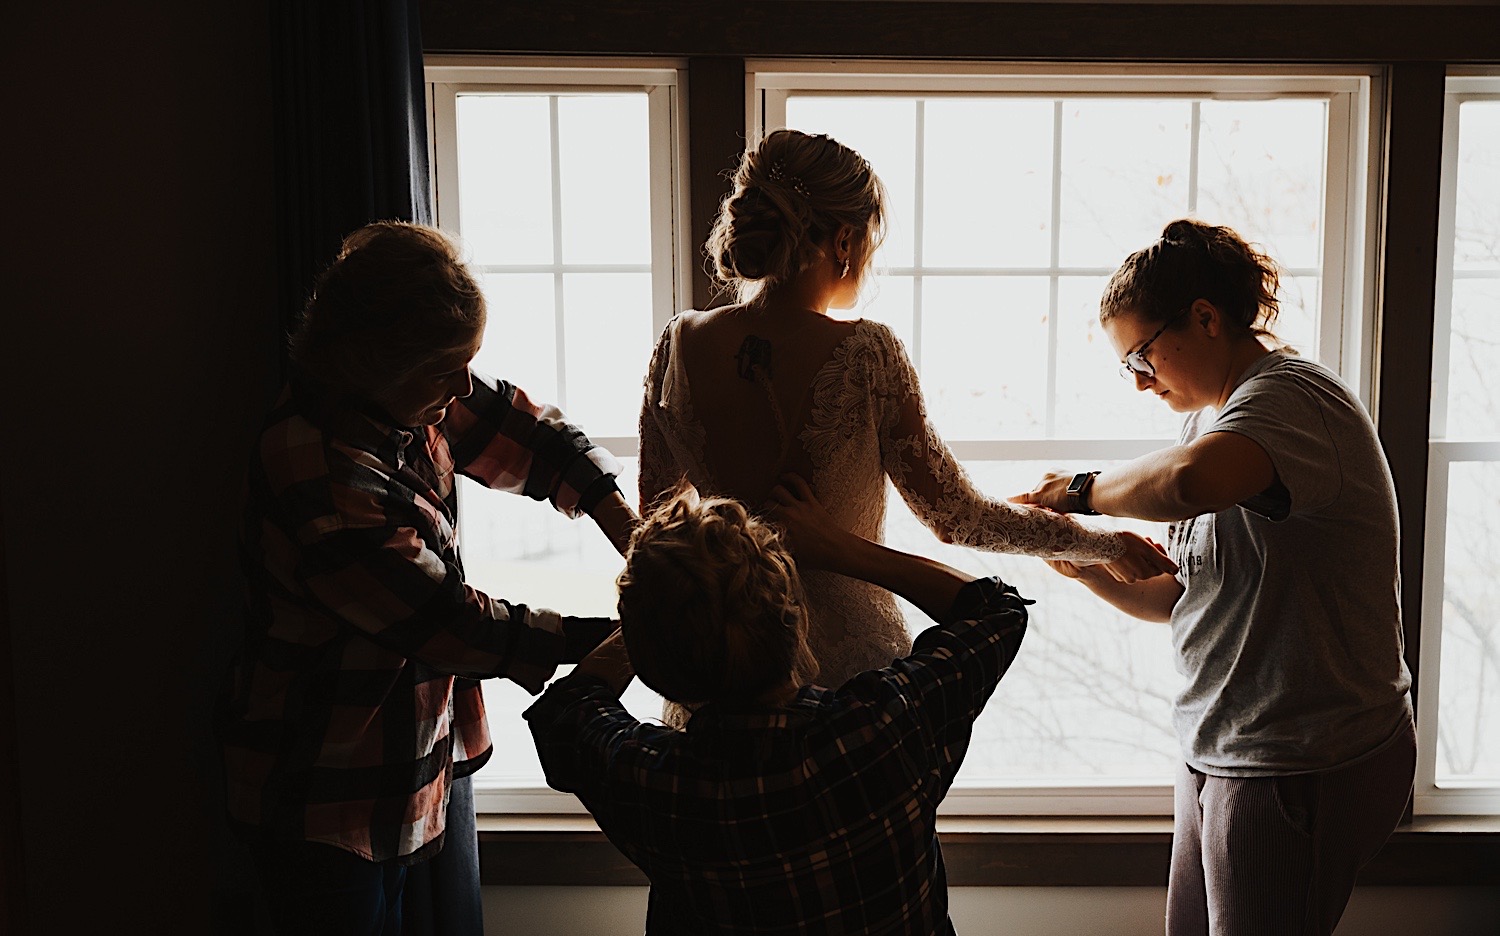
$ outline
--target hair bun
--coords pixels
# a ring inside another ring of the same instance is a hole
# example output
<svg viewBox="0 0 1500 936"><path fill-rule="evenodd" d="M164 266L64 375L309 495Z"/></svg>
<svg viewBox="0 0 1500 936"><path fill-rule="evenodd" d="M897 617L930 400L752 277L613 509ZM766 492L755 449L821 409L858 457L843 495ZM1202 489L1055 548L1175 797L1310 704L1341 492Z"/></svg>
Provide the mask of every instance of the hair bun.
<svg viewBox="0 0 1500 936"><path fill-rule="evenodd" d="M1256 336L1277 340L1271 330L1279 312L1280 271L1275 261L1227 226L1216 226L1196 219L1184 218L1168 222L1157 242L1129 256L1111 278L1101 299L1101 322L1122 314L1142 315L1151 323L1168 323L1180 311L1199 299L1211 301L1229 322Z"/></svg>
<svg viewBox="0 0 1500 936"><path fill-rule="evenodd" d="M735 173L733 192L721 202L720 211L704 248L718 282L739 287L741 302L763 285L786 282L824 254L820 242L845 225L862 235L851 246L856 263L866 263L883 233L885 191L865 159L825 135L814 136L782 128L769 133L757 148L745 152Z"/></svg>
<svg viewBox="0 0 1500 936"><path fill-rule="evenodd" d="M1201 245L1206 242L1202 223L1191 219L1183 218L1168 223L1162 231L1161 240L1168 245L1179 246Z"/></svg>

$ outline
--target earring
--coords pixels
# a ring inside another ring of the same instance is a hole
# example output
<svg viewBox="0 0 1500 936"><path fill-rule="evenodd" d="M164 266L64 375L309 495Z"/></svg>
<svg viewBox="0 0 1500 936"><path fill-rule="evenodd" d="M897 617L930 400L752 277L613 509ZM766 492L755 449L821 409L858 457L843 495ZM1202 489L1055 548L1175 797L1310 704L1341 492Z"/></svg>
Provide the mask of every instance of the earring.
<svg viewBox="0 0 1500 936"><path fill-rule="evenodd" d="M842 266L841 279L846 278L849 273L850 265L849 258L844 258Z"/></svg>

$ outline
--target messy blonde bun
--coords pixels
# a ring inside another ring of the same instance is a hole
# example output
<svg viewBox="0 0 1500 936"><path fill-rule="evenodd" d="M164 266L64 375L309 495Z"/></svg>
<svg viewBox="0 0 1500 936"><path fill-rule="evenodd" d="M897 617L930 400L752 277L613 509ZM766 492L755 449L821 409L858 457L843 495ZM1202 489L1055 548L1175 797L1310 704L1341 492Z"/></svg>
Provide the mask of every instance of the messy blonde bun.
<svg viewBox="0 0 1500 936"><path fill-rule="evenodd" d="M863 273L884 233L886 195L884 187L865 159L831 137L784 129L771 132L758 147L745 153L734 176L734 189L724 200L705 249L717 282L736 289L744 301L764 287L785 282L819 258L818 245L846 224L863 234L851 247L850 270Z"/></svg>

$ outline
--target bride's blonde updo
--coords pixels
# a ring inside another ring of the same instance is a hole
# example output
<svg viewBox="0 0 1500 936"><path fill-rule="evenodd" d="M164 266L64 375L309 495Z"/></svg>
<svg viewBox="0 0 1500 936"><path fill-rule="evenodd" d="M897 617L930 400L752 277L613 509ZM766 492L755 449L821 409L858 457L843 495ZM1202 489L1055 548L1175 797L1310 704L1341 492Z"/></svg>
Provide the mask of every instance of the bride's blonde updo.
<svg viewBox="0 0 1500 936"><path fill-rule="evenodd" d="M864 234L851 242L850 275L862 275L884 233L886 197L884 186L863 157L827 135L813 135L783 128L770 133L758 147L745 153L734 177L734 189L724 200L705 249L718 282L736 288L743 302L764 287L787 281L820 257L818 246L845 224Z"/></svg>

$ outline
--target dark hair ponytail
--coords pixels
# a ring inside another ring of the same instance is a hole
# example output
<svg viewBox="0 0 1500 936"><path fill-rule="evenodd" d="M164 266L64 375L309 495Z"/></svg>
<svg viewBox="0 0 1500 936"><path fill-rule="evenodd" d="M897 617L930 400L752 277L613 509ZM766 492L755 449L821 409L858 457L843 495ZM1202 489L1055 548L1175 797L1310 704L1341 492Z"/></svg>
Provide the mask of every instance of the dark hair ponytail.
<svg viewBox="0 0 1500 936"><path fill-rule="evenodd" d="M1113 275L1101 300L1101 323L1122 314L1135 313L1155 322L1166 322L1200 298L1213 303L1227 321L1257 336L1275 337L1271 330L1279 312L1277 262L1245 241L1233 229L1190 219L1178 219L1167 224L1157 242L1130 255Z"/></svg>

